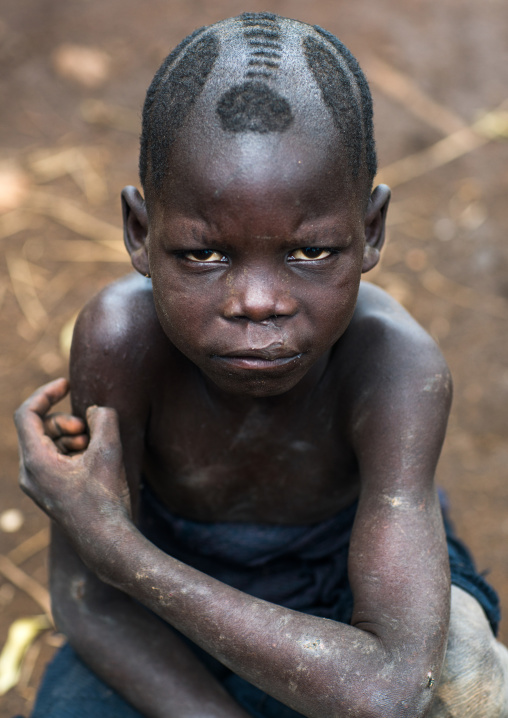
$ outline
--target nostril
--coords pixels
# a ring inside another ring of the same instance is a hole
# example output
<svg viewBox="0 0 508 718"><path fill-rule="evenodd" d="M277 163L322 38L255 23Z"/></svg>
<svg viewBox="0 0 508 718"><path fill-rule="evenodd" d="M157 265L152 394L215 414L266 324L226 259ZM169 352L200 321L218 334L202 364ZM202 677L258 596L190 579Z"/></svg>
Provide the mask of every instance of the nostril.
<svg viewBox="0 0 508 718"><path fill-rule="evenodd" d="M244 319L261 323L279 321L284 317L294 315L297 309L297 303L293 298L283 297L275 294L266 287L255 287L251 285L241 291L237 289L227 297L223 309L223 313L226 318Z"/></svg>

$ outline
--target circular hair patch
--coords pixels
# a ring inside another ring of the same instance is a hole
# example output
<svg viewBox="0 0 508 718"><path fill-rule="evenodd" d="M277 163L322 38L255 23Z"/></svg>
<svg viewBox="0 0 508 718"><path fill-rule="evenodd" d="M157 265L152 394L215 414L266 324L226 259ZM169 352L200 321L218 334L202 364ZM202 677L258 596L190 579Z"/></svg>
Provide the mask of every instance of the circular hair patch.
<svg viewBox="0 0 508 718"><path fill-rule="evenodd" d="M231 132L256 132L260 133L281 132L287 130L293 121L293 116L288 101L269 87L266 83L257 81L249 81L239 85L232 87L222 96L217 105L217 112L220 118L223 130Z"/></svg>

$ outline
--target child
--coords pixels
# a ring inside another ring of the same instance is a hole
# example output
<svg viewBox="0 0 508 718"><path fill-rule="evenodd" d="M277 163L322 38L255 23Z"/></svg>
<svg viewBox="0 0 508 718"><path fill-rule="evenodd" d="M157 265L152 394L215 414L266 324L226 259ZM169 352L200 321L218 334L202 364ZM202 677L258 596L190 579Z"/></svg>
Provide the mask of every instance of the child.
<svg viewBox="0 0 508 718"><path fill-rule="evenodd" d="M140 170L145 199L131 186L122 193L125 239L136 273L108 287L83 310L76 326L71 357L72 417L48 413L68 390L64 379L45 385L16 414L22 452L21 485L54 520L51 556L51 589L55 621L70 641L49 667L33 717L90 716L243 718L250 716L452 716L508 716L507 653L492 635L498 619L495 593L475 571L467 551L444 526L434 478L452 397L448 367L432 340L398 304L378 288L360 284L360 276L378 264L390 191L382 185L371 191L376 169L370 91L358 64L345 47L326 31L267 13L246 14L194 32L164 62L149 88L143 113Z"/></svg>

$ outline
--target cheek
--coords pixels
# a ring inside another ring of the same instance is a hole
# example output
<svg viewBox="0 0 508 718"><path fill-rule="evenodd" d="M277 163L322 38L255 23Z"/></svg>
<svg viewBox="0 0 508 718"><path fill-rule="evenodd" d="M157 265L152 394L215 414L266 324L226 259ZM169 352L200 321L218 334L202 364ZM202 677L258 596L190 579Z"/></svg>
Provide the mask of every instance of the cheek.
<svg viewBox="0 0 508 718"><path fill-rule="evenodd" d="M337 277L336 281L329 285L313 303L314 316L312 317L317 340L319 344L328 345L334 344L346 330L354 314L360 285L360 276L353 275Z"/></svg>
<svg viewBox="0 0 508 718"><path fill-rule="evenodd" d="M173 343L184 353L194 345L199 345L200 341L206 337L206 327L210 325L214 303L210 289L205 283L196 286L196 282L183 279L175 273L167 270L155 270L152 275L152 280L155 309L164 332Z"/></svg>
<svg viewBox="0 0 508 718"><path fill-rule="evenodd" d="M306 292L313 310L327 315L331 321L336 320L341 321L354 310L360 286L362 259L356 252L344 256L341 261L331 274L321 277L317 276Z"/></svg>

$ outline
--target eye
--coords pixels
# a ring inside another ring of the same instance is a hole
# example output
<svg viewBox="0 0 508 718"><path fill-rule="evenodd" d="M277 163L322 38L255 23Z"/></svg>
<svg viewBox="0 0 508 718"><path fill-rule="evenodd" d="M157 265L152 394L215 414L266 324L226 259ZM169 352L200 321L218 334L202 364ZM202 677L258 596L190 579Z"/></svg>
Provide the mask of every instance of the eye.
<svg viewBox="0 0 508 718"><path fill-rule="evenodd" d="M183 253L182 252L182 256L187 259L194 262L206 263L219 262L227 262L227 257L220 252L212 250L193 250Z"/></svg>
<svg viewBox="0 0 508 718"><path fill-rule="evenodd" d="M328 257L332 254L332 250L324 248L318 247L304 247L295 250L290 254L288 258L290 259L302 261L316 260L320 260L324 259Z"/></svg>

